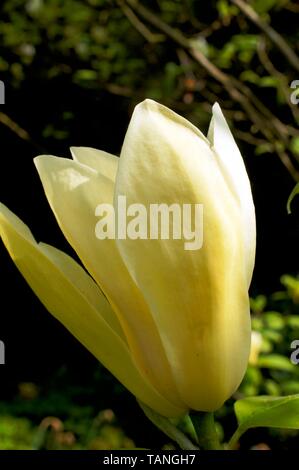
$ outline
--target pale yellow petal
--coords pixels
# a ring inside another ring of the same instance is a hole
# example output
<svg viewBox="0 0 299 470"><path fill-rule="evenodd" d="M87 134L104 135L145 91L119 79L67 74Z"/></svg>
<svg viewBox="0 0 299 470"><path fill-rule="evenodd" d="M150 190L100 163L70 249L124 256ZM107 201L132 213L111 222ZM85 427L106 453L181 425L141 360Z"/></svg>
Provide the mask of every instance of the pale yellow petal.
<svg viewBox="0 0 299 470"><path fill-rule="evenodd" d="M132 359L129 351L125 343L112 327L109 317L114 316L111 308L105 298L89 276L71 257L48 245L37 245L28 227L1 203L0 208L0 235L14 262L33 290L51 314L55 317L98 359L139 399L166 416L173 416L182 414L183 410L176 408L166 400L141 376Z"/></svg>
<svg viewBox="0 0 299 470"><path fill-rule="evenodd" d="M230 189L234 193L240 204L240 210L243 223L243 233L245 247L247 274L249 287L251 281L255 260L256 238L256 229L255 212L250 183L244 163L243 159L224 116L218 103L215 103L213 107L213 116L210 123L208 137L216 153L218 162Z"/></svg>
<svg viewBox="0 0 299 470"><path fill-rule="evenodd" d="M128 268L149 304L173 370L181 398L190 408L205 411L210 411L219 408L238 386L245 372L249 354L250 336L250 322L242 227L238 203L230 192L209 144L193 126L166 108L150 100L147 100L136 107L126 135L120 159L115 188L115 205L119 195L127 196L127 204L142 203L150 210L150 204L204 204L203 246L200 250L188 251L184 249L184 240L129 240L117 240L120 251Z"/></svg>
<svg viewBox="0 0 299 470"><path fill-rule="evenodd" d="M90 276L86 273L84 269L69 256L56 248L44 243L39 243L38 246L41 252L55 264L55 265L65 276L72 285L87 299L89 303L95 310L99 311L103 318L106 322L122 340L126 343L126 340L117 317L100 289Z"/></svg>
<svg viewBox="0 0 299 470"><path fill-rule="evenodd" d="M109 153L99 150L93 148L85 147L71 147L71 153L74 160L90 167L113 181L115 181L119 158Z"/></svg>
<svg viewBox="0 0 299 470"><path fill-rule="evenodd" d="M142 295L129 274L120 256L114 240L99 240L95 234L95 229L98 219L95 215L96 207L101 203L113 203L113 182L101 174L77 162L71 160L47 156L39 156L35 160L49 203L66 238L75 250L85 266L101 288L107 297L118 317L135 361L157 390L176 405L181 406L171 373L158 331Z"/></svg>

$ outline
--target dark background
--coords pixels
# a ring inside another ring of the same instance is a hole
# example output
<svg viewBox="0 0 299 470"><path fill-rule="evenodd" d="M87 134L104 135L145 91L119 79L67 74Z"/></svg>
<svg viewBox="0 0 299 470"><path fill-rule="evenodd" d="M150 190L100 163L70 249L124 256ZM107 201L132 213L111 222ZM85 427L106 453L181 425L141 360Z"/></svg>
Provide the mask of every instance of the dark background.
<svg viewBox="0 0 299 470"><path fill-rule="evenodd" d="M5 0L0 7L0 78L6 84L6 104L0 107L0 139L1 147L0 200L28 224L36 238L73 254L60 232L48 205L32 161L35 156L43 153L69 157L69 146L89 146L119 154L128 123L134 106L145 97L154 98L176 110L206 132L214 96L227 112L232 128L262 139L261 130L254 128L250 118L215 79L189 56L187 71L180 61L182 48L165 35L162 42L151 44L136 29L117 2L65 2L53 1L45 2L49 11L31 8L34 2L18 2ZM45 392L55 385L64 387L66 382L86 388L79 393L83 402L97 403L101 409L112 408L133 439L139 439L135 421L140 419L149 442L159 443L159 433L153 434L134 401L96 362L45 310L18 273L5 250L0 248L1 296L0 339L6 343L6 365L1 367L0 397L6 401L17 395L19 382L36 382ZM294 201L292 215L287 215L286 202L296 180L285 167L272 146L276 136L267 151L256 152L258 145L236 138L245 160L252 186L257 216L257 255L250 295L269 294L279 289L281 274L298 274L299 205ZM180 30L188 37L201 37L201 33L218 21L220 25L204 38L211 45L210 58L224 72L240 78L274 115L296 129L298 124L290 113L290 106L279 94L279 81L266 88L258 79L269 76L252 47L235 45L235 36L242 35L250 41L265 40L262 32L228 2L171 2L141 2L169 25ZM262 19L274 26L298 53L298 20L295 2L261 2L253 2ZM287 84L299 75L266 37L268 52L277 69L283 73ZM290 136L284 150L297 168L296 135ZM244 72L250 70L258 75L254 83L243 80ZM84 55L77 46L82 37L94 38L88 41ZM236 51L228 61L225 51L233 43ZM27 57L24 51L29 44L35 49L34 55ZM153 35L162 33L141 18ZM102 29L96 34L105 38L99 40L93 30L100 24ZM99 369L102 378L95 382L94 377ZM108 52L114 43L116 52ZM237 120L241 111L244 120Z"/></svg>

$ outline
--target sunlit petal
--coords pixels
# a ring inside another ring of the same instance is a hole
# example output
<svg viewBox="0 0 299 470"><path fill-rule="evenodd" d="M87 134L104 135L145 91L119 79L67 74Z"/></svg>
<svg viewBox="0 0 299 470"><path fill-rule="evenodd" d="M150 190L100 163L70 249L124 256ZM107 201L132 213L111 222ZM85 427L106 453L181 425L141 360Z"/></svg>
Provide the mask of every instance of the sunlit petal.
<svg viewBox="0 0 299 470"><path fill-rule="evenodd" d="M90 167L113 181L115 181L119 158L111 154L104 151L86 147L71 147L71 153L74 160Z"/></svg>
<svg viewBox="0 0 299 470"><path fill-rule="evenodd" d="M170 205L174 203L204 204L203 248L189 252L184 249L184 240L134 240L126 239L117 241L121 253L129 270L146 299L156 322L182 399L190 408L207 411L219 408L238 386L244 374L248 360L250 340L250 320L244 254L243 231L238 204L228 188L209 143L194 126L166 108L148 99L136 107L127 132L120 159L115 188L115 206L119 195L127 196L127 204L142 203L150 210L150 204L163 203Z"/></svg>
<svg viewBox="0 0 299 470"><path fill-rule="evenodd" d="M254 266L256 242L256 231L255 212L249 179L246 170L243 159L224 116L217 102L213 107L213 116L211 120L208 137L217 155L219 165L227 181L228 186L238 199L240 204L240 212L243 222L243 234L245 246L246 262L248 281L248 286L251 280Z"/></svg>
<svg viewBox="0 0 299 470"><path fill-rule="evenodd" d="M99 240L95 234L97 219L95 215L95 210L98 205L104 203L112 203L114 186L111 180L80 163L66 159L48 156L39 156L35 161L40 176L50 205L65 236L75 250L87 269L104 292L118 317L135 361L154 386L171 401L178 406L182 406L173 379L157 328L141 292L137 287L123 262L113 239Z"/></svg>
<svg viewBox="0 0 299 470"><path fill-rule="evenodd" d="M3 205L0 205L0 235L14 262L33 290L48 310L55 317L98 359L140 400L147 404L157 411L170 416L176 416L181 414L185 411L175 407L159 394L140 373L136 367L126 344L122 339L118 331L119 326L115 327L115 320L110 321L114 314L104 296L85 271L70 257L57 249L45 244L37 244L27 226Z"/></svg>

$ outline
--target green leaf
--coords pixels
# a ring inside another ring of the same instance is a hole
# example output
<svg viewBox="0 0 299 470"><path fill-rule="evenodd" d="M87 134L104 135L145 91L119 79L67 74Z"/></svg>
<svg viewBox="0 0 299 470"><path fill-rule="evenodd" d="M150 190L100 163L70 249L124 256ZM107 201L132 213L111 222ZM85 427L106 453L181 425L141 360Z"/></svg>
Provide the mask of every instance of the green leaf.
<svg viewBox="0 0 299 470"><path fill-rule="evenodd" d="M267 297L263 295L259 295L254 298L251 298L250 301L250 306L253 313L261 313L264 309L266 307L267 301Z"/></svg>
<svg viewBox="0 0 299 470"><path fill-rule="evenodd" d="M290 148L294 154L298 156L299 154L299 137L294 137L291 139Z"/></svg>
<svg viewBox="0 0 299 470"><path fill-rule="evenodd" d="M252 5L254 9L258 13L262 14L267 12L278 5L280 3L276 0L254 0L253 5Z"/></svg>
<svg viewBox="0 0 299 470"><path fill-rule="evenodd" d="M280 280L283 285L287 288L288 293L294 302L297 303L299 299L299 278L288 275L283 275Z"/></svg>
<svg viewBox="0 0 299 470"><path fill-rule="evenodd" d="M263 318L267 326L272 329L277 330L281 330L285 325L284 317L281 313L274 311L268 311L263 314Z"/></svg>
<svg viewBox="0 0 299 470"><path fill-rule="evenodd" d="M277 396L281 395L281 389L280 385L273 380L271 379L266 379L264 382L264 387L267 394L268 395L273 396Z"/></svg>
<svg viewBox="0 0 299 470"><path fill-rule="evenodd" d="M285 394L298 394L299 392L299 380L289 380L281 384L282 392Z"/></svg>
<svg viewBox="0 0 299 470"><path fill-rule="evenodd" d="M85 69L80 69L82 70L77 70L75 74L74 75L74 79L77 80L84 80L82 81L89 80L96 80L98 76L97 72L93 70Z"/></svg>
<svg viewBox="0 0 299 470"><path fill-rule="evenodd" d="M273 145L269 142L264 142L266 143L259 144L255 149L255 154L257 155L261 155L265 153L271 153L271 152L273 149Z"/></svg>
<svg viewBox="0 0 299 470"><path fill-rule="evenodd" d="M267 396L251 397L243 399L237 401L234 406L239 426L240 428L241 425L244 430L255 427L269 427L293 429L299 429L299 394L282 397L271 397Z"/></svg>
<svg viewBox="0 0 299 470"><path fill-rule="evenodd" d="M269 341L271 342L269 343L281 344L283 341L283 335L280 333L276 331L274 331L270 329L265 329L261 332L263 337L263 338Z"/></svg>
<svg viewBox="0 0 299 470"><path fill-rule="evenodd" d="M171 420L160 415L150 408L144 404L139 401L138 402L144 413L151 422L159 429L163 432L171 439L178 443L181 449L188 450L193 450L198 449L183 432L178 429L175 424L173 424Z"/></svg>
<svg viewBox="0 0 299 470"><path fill-rule="evenodd" d="M229 448L231 449L235 448L238 441L242 434L251 428L258 427L270 427L290 429L299 429L299 394L282 397L264 396L245 398L237 401L234 406L235 412L239 426L229 443Z"/></svg>
<svg viewBox="0 0 299 470"><path fill-rule="evenodd" d="M266 77L261 77L259 80L259 85L262 87L277 87L278 85L278 80L276 77L270 76L264 76Z"/></svg>
<svg viewBox="0 0 299 470"><path fill-rule="evenodd" d="M287 323L290 328L295 329L299 329L299 315L291 315L287 317Z"/></svg>
<svg viewBox="0 0 299 470"><path fill-rule="evenodd" d="M242 81L246 81L250 82L254 84L258 84L260 80L260 79L259 75L255 72L251 70L245 70L240 74L240 78Z"/></svg>
<svg viewBox="0 0 299 470"><path fill-rule="evenodd" d="M298 182L292 191L288 199L287 204L287 211L289 215L291 212L291 203L294 198L298 193L299 195L299 184Z"/></svg>
<svg viewBox="0 0 299 470"><path fill-rule="evenodd" d="M295 372L297 371L296 366L293 365L287 357L277 354L270 354L266 355L263 355L259 356L257 364L259 368L264 368L282 370L291 372Z"/></svg>

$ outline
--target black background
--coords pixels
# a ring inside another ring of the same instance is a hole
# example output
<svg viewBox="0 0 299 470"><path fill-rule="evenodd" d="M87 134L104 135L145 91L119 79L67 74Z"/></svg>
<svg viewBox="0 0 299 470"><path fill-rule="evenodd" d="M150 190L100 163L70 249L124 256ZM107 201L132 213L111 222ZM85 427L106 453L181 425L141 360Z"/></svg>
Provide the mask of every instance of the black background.
<svg viewBox="0 0 299 470"><path fill-rule="evenodd" d="M1 161L0 200L19 216L31 229L36 239L49 243L73 254L63 237L50 210L32 160L37 154L46 153L69 156L68 146L90 146L119 154L134 103L126 98L114 97L101 90L96 94L59 80L51 80L45 90L38 81L25 83L20 92L6 90L6 104L0 108L29 132L32 140L28 143L6 127L0 124ZM1 294L0 337L6 344L6 365L1 367L1 377L0 398L8 398L14 395L18 381L32 381L44 383L60 367L67 368L71 376L85 383L96 364L95 359L62 328L46 311L16 270L5 249L0 247ZM294 212L289 216L286 211L286 202L294 184L280 162L270 155L255 156L245 152L241 146L250 176L257 213L257 259L251 291L252 295L272 292L280 287L279 277L284 273L296 273L299 265L298 252L299 213L297 201L293 202ZM63 141L63 145L54 140L41 138L41 131L49 120L58 118L62 111L74 112L75 118L71 123L69 142ZM120 408L120 415L125 417L135 405L133 398L128 396L126 407L120 406L112 393L105 406ZM139 420L143 414L139 411Z"/></svg>

